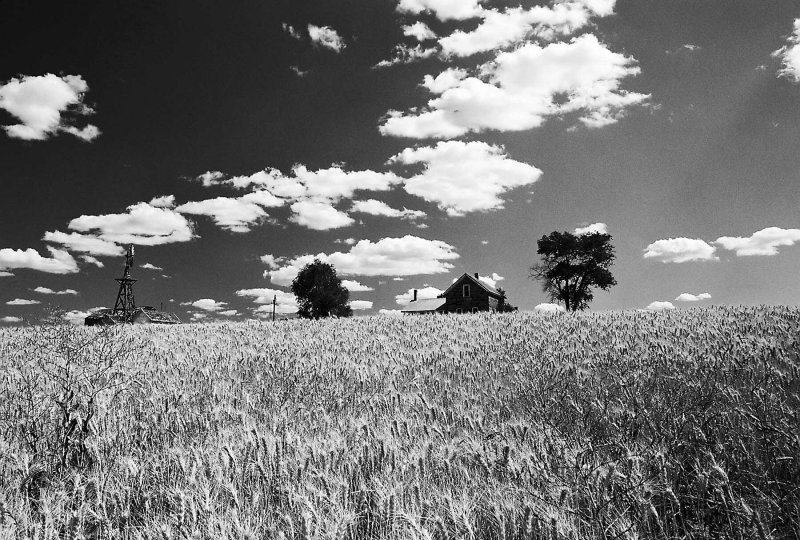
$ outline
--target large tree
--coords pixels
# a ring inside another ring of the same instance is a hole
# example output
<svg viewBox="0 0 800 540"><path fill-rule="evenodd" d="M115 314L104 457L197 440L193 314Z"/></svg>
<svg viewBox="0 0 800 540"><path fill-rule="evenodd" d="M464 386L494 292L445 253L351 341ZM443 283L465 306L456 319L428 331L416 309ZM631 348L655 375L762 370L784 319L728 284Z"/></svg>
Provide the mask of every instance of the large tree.
<svg viewBox="0 0 800 540"><path fill-rule="evenodd" d="M305 318L316 318L333 316L344 317L352 316L352 310L349 305L349 291L342 285L341 281L332 265L316 259L311 263L305 265L292 282L291 289L296 297L298 305L298 316Z"/></svg>
<svg viewBox="0 0 800 540"><path fill-rule="evenodd" d="M580 235L555 231L538 240L538 253L541 257L541 262L530 267L530 277L542 281L543 290L549 297L551 301L563 303L567 311L584 310L594 298L592 288L607 290L617 282L609 269L615 258L611 235L604 233L593 233Z"/></svg>

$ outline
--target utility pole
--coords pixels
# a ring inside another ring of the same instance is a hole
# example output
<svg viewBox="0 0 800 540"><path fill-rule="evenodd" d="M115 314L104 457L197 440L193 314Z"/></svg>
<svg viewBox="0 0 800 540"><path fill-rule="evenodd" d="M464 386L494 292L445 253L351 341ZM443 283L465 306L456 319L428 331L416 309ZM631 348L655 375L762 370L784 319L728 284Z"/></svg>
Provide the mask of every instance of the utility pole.
<svg viewBox="0 0 800 540"><path fill-rule="evenodd" d="M272 322L276 321L275 320L276 308L276 295L274 295L273 300L272 307L273 305L272 316Z"/></svg>

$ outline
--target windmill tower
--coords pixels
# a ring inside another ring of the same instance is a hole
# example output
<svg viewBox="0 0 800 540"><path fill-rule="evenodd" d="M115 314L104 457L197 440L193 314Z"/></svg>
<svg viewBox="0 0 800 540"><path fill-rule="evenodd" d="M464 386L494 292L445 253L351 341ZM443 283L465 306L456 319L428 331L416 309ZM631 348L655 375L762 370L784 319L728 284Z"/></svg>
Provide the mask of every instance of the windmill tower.
<svg viewBox="0 0 800 540"><path fill-rule="evenodd" d="M132 244L128 247L126 255L126 262L123 278L116 278L116 281L120 283L120 287L113 312L113 315L121 317L123 320L128 321L136 308L133 291L133 285L137 280L130 277L130 271L133 266L134 256L134 248Z"/></svg>

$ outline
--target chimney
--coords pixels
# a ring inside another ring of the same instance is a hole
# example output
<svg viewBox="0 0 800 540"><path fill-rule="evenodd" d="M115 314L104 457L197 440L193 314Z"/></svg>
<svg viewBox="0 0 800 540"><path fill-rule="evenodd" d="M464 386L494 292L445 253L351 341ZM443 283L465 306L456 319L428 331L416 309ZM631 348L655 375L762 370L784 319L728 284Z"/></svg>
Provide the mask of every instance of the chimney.
<svg viewBox="0 0 800 540"><path fill-rule="evenodd" d="M474 273L474 275L475 279L479 279L479 273L475 272L477 273Z"/></svg>
<svg viewBox="0 0 800 540"><path fill-rule="evenodd" d="M414 289L413 292L413 300L411 301L417 301L417 296L418 292L417 289Z"/></svg>

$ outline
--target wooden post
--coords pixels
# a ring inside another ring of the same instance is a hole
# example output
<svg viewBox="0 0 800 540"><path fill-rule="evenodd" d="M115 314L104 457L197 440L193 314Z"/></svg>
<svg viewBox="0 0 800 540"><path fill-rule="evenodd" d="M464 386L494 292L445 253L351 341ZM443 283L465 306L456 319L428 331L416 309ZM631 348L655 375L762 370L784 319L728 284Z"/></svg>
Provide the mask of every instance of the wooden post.
<svg viewBox="0 0 800 540"><path fill-rule="evenodd" d="M273 300L272 320L273 322L275 321L276 303L276 295L274 295Z"/></svg>

